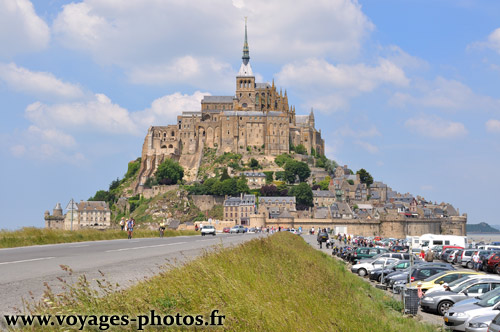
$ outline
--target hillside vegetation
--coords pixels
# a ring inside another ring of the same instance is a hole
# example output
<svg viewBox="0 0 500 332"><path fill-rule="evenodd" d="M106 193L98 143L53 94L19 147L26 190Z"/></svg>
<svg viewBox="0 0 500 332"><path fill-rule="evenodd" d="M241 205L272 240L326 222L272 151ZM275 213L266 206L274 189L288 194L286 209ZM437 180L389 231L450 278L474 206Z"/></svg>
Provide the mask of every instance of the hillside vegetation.
<svg viewBox="0 0 500 332"><path fill-rule="evenodd" d="M75 313L91 315L111 314L137 316L147 314L153 309L158 315L201 314L207 319L212 310L219 310L225 317L224 325L208 328L214 331L341 331L349 332L436 331L434 326L422 324L411 318L404 317L394 308L401 309L401 304L348 272L343 264L309 246L302 238L287 232L281 232L266 238L255 239L242 245L228 249L218 249L182 267L174 268L124 291L112 292L114 287L99 279L100 291L92 291L88 281L82 277L79 285L71 287L67 295L55 295L49 291L43 301L28 308L34 314L56 314L71 315ZM137 331L137 325L116 327L109 330L120 330ZM146 331L166 330L162 327L145 327ZM99 297L103 292L108 295Z"/></svg>
<svg viewBox="0 0 500 332"><path fill-rule="evenodd" d="M489 224L482 222L483 223L475 224L466 224L466 229L467 233L500 233L500 230L497 229L490 226Z"/></svg>

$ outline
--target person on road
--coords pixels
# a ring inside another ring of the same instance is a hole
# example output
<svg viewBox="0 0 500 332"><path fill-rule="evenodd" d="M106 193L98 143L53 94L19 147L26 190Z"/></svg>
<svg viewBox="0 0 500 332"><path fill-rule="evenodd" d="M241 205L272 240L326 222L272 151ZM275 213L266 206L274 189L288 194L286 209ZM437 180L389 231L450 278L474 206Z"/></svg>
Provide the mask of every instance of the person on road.
<svg viewBox="0 0 500 332"><path fill-rule="evenodd" d="M126 218L122 217L119 224L120 224L121 230L122 231L124 230L125 224L125 219Z"/></svg>
<svg viewBox="0 0 500 332"><path fill-rule="evenodd" d="M165 222L166 221L162 220L159 226L160 236L161 237L163 237L165 229L166 229Z"/></svg>
<svg viewBox="0 0 500 332"><path fill-rule="evenodd" d="M474 270L477 272L479 268L479 263L480 259L479 252L477 251L473 253L472 260L474 264Z"/></svg>
<svg viewBox="0 0 500 332"><path fill-rule="evenodd" d="M132 217L129 221L128 219L127 225L128 239L131 239L133 234L133 229L135 226L135 222L133 218Z"/></svg>
<svg viewBox="0 0 500 332"><path fill-rule="evenodd" d="M425 255L425 261L428 262L433 262L434 258L434 254L433 252L429 247Z"/></svg>

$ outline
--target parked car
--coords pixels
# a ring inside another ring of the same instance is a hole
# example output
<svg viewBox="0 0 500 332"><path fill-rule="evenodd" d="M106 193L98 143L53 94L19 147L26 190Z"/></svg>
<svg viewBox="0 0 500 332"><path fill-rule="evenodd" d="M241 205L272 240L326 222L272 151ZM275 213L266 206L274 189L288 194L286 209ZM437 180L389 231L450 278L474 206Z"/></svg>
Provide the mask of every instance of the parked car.
<svg viewBox="0 0 500 332"><path fill-rule="evenodd" d="M210 225L203 225L201 228L201 235L204 236L210 234L214 236L216 235L216 230L214 226Z"/></svg>
<svg viewBox="0 0 500 332"><path fill-rule="evenodd" d="M465 329L465 332L488 332L488 327L491 323L493 319L497 316L496 312L492 313L489 313L482 315L477 316L469 320L467 325Z"/></svg>
<svg viewBox="0 0 500 332"><path fill-rule="evenodd" d="M462 252L461 265L470 269L474 268L473 267L472 257L473 253L477 250L473 249L466 249Z"/></svg>
<svg viewBox="0 0 500 332"><path fill-rule="evenodd" d="M357 250L352 254L352 260L355 261L360 260L364 258L370 258L378 254L388 252L388 249L384 248L378 248L363 247L355 249Z"/></svg>
<svg viewBox="0 0 500 332"><path fill-rule="evenodd" d="M237 225L233 226L230 230L230 233L245 233L245 227L241 225Z"/></svg>
<svg viewBox="0 0 500 332"><path fill-rule="evenodd" d="M382 267L376 268L370 272L369 277L370 280L374 280L380 282L382 281L382 276L386 276L389 274L399 270L400 271L406 269L410 265L410 261L408 260L403 260L401 261L397 261L385 267L385 269Z"/></svg>
<svg viewBox="0 0 500 332"><path fill-rule="evenodd" d="M458 331L465 331L465 328L471 319L484 314L496 312L500 309L500 287L488 293L480 302L467 305L453 306L448 310L444 317L445 325L450 329Z"/></svg>
<svg viewBox="0 0 500 332"><path fill-rule="evenodd" d="M453 288L473 279L496 278L500 280L500 276L498 276L488 275L482 272L478 272L477 274L469 274L449 283L448 282L448 287ZM441 285L436 285L436 286L427 290L426 294L431 294L434 292L446 290L444 286L440 284Z"/></svg>
<svg viewBox="0 0 500 332"><path fill-rule="evenodd" d="M466 275L471 275L478 274L485 275L484 273L467 270L449 270L443 271L439 273L429 277L421 281L422 285L421 284L421 289L425 292L433 288L438 285L449 284L454 281L461 278ZM408 287L417 287L417 282L412 282Z"/></svg>
<svg viewBox="0 0 500 332"><path fill-rule="evenodd" d="M443 251L441 255L441 258L440 258L442 261L449 262L448 259L449 255L450 255L457 249L451 248L444 250Z"/></svg>
<svg viewBox="0 0 500 332"><path fill-rule="evenodd" d="M365 262L359 261L358 264L352 265L351 270L351 272L356 273L360 276L363 277L367 275L374 269L379 267L383 267L385 265L389 265L394 262L399 261L399 259L388 257L382 257L370 262Z"/></svg>
<svg viewBox="0 0 500 332"><path fill-rule="evenodd" d="M409 249L407 247L399 245L395 245L391 247L390 246L389 251L394 252L405 252Z"/></svg>
<svg viewBox="0 0 500 332"><path fill-rule="evenodd" d="M224 227L223 229L223 233L230 233L230 228L228 227Z"/></svg>
<svg viewBox="0 0 500 332"><path fill-rule="evenodd" d="M488 332L500 332L500 313L498 314L497 314L490 324L488 328Z"/></svg>
<svg viewBox="0 0 500 332"><path fill-rule="evenodd" d="M398 274L392 276L390 274L387 278L388 286L392 288L401 286L407 283L410 277L410 281L417 281L425 279L440 272L447 270L456 270L453 266L449 264L435 264L431 263L429 264L420 264L417 266L412 268L411 272L411 276L409 276L409 268L405 270Z"/></svg>
<svg viewBox="0 0 500 332"><path fill-rule="evenodd" d="M434 311L443 316L444 316L451 306L456 303L467 298L479 296L492 290L500 286L500 280L496 279L474 279L454 288L453 290L436 292L431 294L426 294L421 301L421 309L427 311Z"/></svg>
<svg viewBox="0 0 500 332"><path fill-rule="evenodd" d="M486 271L490 272L494 272L498 274L500 274L500 269L499 265L500 261L500 253L495 253L491 255L490 255L486 263L485 268L486 266Z"/></svg>

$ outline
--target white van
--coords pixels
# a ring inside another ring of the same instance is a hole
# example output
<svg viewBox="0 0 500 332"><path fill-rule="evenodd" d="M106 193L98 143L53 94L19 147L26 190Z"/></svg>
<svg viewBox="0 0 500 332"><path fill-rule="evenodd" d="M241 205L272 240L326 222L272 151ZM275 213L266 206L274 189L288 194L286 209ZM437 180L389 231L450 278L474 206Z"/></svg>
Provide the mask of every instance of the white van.
<svg viewBox="0 0 500 332"><path fill-rule="evenodd" d="M416 239L412 237L412 248L419 248L425 250L428 248L432 248L436 246L448 246L448 245L461 247L463 248L467 248L467 237L463 236L449 235L429 234L425 234Z"/></svg>

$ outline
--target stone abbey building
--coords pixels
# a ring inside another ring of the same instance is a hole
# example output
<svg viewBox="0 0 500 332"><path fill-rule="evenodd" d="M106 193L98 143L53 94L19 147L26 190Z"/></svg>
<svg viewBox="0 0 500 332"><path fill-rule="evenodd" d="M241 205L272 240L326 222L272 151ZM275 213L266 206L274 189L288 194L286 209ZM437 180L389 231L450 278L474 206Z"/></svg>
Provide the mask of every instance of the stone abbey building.
<svg viewBox="0 0 500 332"><path fill-rule="evenodd" d="M247 29L245 24L245 36L241 66L236 78L236 87L235 94L230 96L205 96L201 102L201 110L196 112L184 112L177 117L177 123L165 126L153 126L149 128L143 145L141 166L137 186L141 185L154 174L158 165L167 158L176 159L185 170L185 179L195 180L204 147L217 149L217 153L231 152L235 153L262 152L266 155L277 155L289 152L290 144L296 145L303 144L309 154L313 151L320 155L324 155L324 141L321 136L321 131L315 130L315 121L312 108L309 115L296 115L294 106L289 105L287 92L278 91L274 83L257 83L251 67L247 37Z"/></svg>

